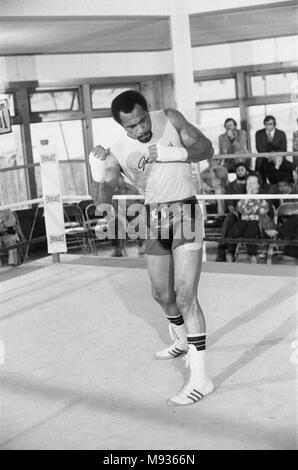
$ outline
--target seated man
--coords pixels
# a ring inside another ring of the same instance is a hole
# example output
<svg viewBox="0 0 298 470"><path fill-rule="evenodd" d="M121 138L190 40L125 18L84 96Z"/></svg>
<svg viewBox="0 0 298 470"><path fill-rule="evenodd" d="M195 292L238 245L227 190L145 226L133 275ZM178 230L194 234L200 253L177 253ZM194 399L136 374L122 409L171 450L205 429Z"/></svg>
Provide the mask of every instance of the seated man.
<svg viewBox="0 0 298 470"><path fill-rule="evenodd" d="M246 194L246 181L248 172L244 164L240 162L236 164L235 170L236 172L236 180L232 182L227 184L225 190L225 194ZM226 200L225 205L227 214L224 220L221 230L221 238L226 238L230 229L239 219L239 215L236 209L237 200ZM226 262L226 251L227 245L224 243L219 243L217 250L217 254L216 261L221 262Z"/></svg>
<svg viewBox="0 0 298 470"><path fill-rule="evenodd" d="M246 131L241 129L237 129L237 122L232 118L227 118L225 121L224 126L227 131L219 136L219 154L243 154L248 153L247 144L247 135ZM226 167L229 173L234 173L236 168L236 164L240 162L245 163L246 168L249 169L251 166L251 160L248 156L248 158L238 157L240 158L222 159L222 165Z"/></svg>
<svg viewBox="0 0 298 470"><path fill-rule="evenodd" d="M273 221L269 216L270 206L266 200L260 199L247 199L243 200L239 200L236 207L240 217L240 220L235 223L228 232L228 238L240 238L257 239L260 235L262 230L268 230L276 228L276 227ZM260 176L256 173L252 173L247 177L246 190L247 194L258 194L261 186ZM247 252L252 263L257 263L257 244L247 244ZM227 257L229 262L233 262L235 259L236 244L228 244L228 252Z"/></svg>
<svg viewBox="0 0 298 470"><path fill-rule="evenodd" d="M291 179L287 173L280 173L278 177L278 183L271 186L268 192L268 194L278 194L285 195L294 194L298 194L298 185L292 182ZM288 199L285 197L280 198L280 199L272 201L273 204L276 208L277 209L281 203L283 203L287 201L291 201L291 198Z"/></svg>
<svg viewBox="0 0 298 470"><path fill-rule="evenodd" d="M9 246L16 244L19 239L17 232L15 228L16 222L16 218L10 209L5 209L0 211L0 251L1 249L1 245L5 246L8 250L8 264L11 266L16 266L19 264L18 259L18 252L17 248L9 249ZM0 264L1 262L1 255L0 257Z"/></svg>
<svg viewBox="0 0 298 470"><path fill-rule="evenodd" d="M275 117L271 115L267 115L263 122L264 128L257 131L255 136L256 148L258 153L285 152L287 151L287 140L285 132L276 128L276 121ZM256 163L255 170L260 174L262 179L262 183L265 184L267 176L265 170L265 166L267 163L267 157L261 157L256 159Z"/></svg>

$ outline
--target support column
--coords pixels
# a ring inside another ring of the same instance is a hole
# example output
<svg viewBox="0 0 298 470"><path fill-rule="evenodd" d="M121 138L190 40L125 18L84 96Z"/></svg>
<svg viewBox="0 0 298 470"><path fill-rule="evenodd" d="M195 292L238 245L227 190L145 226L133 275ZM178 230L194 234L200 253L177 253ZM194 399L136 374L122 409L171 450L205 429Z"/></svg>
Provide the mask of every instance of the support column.
<svg viewBox="0 0 298 470"><path fill-rule="evenodd" d="M171 12L170 19L171 23L172 49L174 68L174 80L175 88L174 90L177 109L183 113L188 120L196 125L195 85L194 86L190 31L189 16L186 7L187 2L180 0L171 0L170 3Z"/></svg>
<svg viewBox="0 0 298 470"><path fill-rule="evenodd" d="M190 28L189 17L187 9L187 2L182 0L170 0L170 17L171 25L172 47L174 70L174 93L176 106L192 124L196 125L196 113L195 90L193 71ZM201 193L200 172L199 163L193 165L193 173L197 173L195 180L197 180L196 189L197 193ZM203 261L206 261L206 245L204 242L203 247ZM206 212L200 203L203 215Z"/></svg>

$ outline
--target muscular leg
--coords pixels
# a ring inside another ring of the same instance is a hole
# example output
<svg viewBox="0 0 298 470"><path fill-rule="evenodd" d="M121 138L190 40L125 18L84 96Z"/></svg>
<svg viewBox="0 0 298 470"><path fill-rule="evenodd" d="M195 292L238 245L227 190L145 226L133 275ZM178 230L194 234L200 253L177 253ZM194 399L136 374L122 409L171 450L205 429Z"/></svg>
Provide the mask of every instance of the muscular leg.
<svg viewBox="0 0 298 470"><path fill-rule="evenodd" d="M174 282L176 294L176 304L184 319L187 334L196 333L205 333L206 329L205 319L197 297L197 290L200 277L202 261L202 249L189 250L192 244L185 244L176 248L173 253L174 263L174 274L175 280Z"/></svg>
<svg viewBox="0 0 298 470"><path fill-rule="evenodd" d="M190 368L190 374L189 379L186 384L180 392L168 400L168 405L183 406L195 403L207 395L213 392L214 388L213 384L208 378L205 371L206 326L205 319L197 298L197 290L201 272L202 252L202 248L195 248L194 244L191 243L177 246L173 251L176 300L177 305L183 316L187 334L187 339L189 347L186 363Z"/></svg>
<svg viewBox="0 0 298 470"><path fill-rule="evenodd" d="M164 311L170 324L170 335L173 343L165 349L156 353L154 356L155 359L172 359L186 352L188 348L184 322L176 303L176 294L174 290L174 265L172 255L165 255L159 256L147 255L147 264L149 276L151 280L152 292L153 297L160 305Z"/></svg>
<svg viewBox="0 0 298 470"><path fill-rule="evenodd" d="M176 302L176 294L174 290L174 267L173 258L171 254L159 256L151 255L146 255L148 273L151 281L152 295L155 300L160 304L167 316L175 316L180 315Z"/></svg>

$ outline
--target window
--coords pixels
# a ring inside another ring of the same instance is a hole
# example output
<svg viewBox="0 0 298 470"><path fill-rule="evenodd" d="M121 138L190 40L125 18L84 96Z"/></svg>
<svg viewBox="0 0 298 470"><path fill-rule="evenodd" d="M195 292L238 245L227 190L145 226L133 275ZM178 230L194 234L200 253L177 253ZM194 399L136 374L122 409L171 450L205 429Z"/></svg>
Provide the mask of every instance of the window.
<svg viewBox="0 0 298 470"><path fill-rule="evenodd" d="M288 151L292 151L292 139L293 133L297 128L298 108L298 102L294 103L284 103L264 105L250 106L248 107L249 115L249 124L252 148L252 152L256 152L255 141L255 135L256 131L263 128L263 120L266 115L272 115L276 118L277 124L277 128L284 131L287 135Z"/></svg>
<svg viewBox="0 0 298 470"><path fill-rule="evenodd" d="M218 144L218 139L219 135L225 132L224 121L228 118L232 118L236 120L239 128L240 128L240 110L236 107L231 108L224 108L204 110L200 110L199 113L198 127L211 141L213 145L216 154L218 154L219 149Z"/></svg>
<svg viewBox="0 0 298 470"><path fill-rule="evenodd" d="M73 160L71 161L62 160L59 165L61 188L62 195L84 195L88 194L88 189L85 163L79 161L77 162ZM41 176L40 170L40 166L35 168L35 175L37 196L40 197L42 196Z"/></svg>
<svg viewBox="0 0 298 470"><path fill-rule="evenodd" d="M0 204L2 205L14 203L28 200L28 195L26 181L25 169L13 170L10 171L0 172Z"/></svg>
<svg viewBox="0 0 298 470"><path fill-rule="evenodd" d="M67 111L79 111L78 89L70 89L68 90L39 90L30 92L30 106L31 112L44 112Z"/></svg>
<svg viewBox="0 0 298 470"><path fill-rule="evenodd" d="M9 93L1 94L0 92L0 99L7 99L9 103L9 109L10 115L11 117L15 116L15 110L14 97L13 93Z"/></svg>
<svg viewBox="0 0 298 470"><path fill-rule="evenodd" d="M211 80L195 81L195 98L197 102L214 101L222 100L227 99L236 99L236 93L235 78L228 78L226 79Z"/></svg>
<svg viewBox="0 0 298 470"><path fill-rule="evenodd" d="M251 86L252 96L265 96L277 94L291 94L294 90L298 88L298 72L294 73L283 73L263 75L253 76L250 77L251 82Z"/></svg>
<svg viewBox="0 0 298 470"><path fill-rule="evenodd" d="M34 162L39 162L39 147L41 139L48 139L50 143L56 146L59 158L59 160L80 159L84 159L85 155L83 139L82 122L79 120L72 120L68 121L46 122L30 124L32 144Z"/></svg>
<svg viewBox="0 0 298 470"><path fill-rule="evenodd" d="M107 88L103 87L101 88L91 87L91 97L92 109L105 109L110 108L112 100L118 95L123 92L130 89L138 89L138 86L134 84L123 87Z"/></svg>
<svg viewBox="0 0 298 470"><path fill-rule="evenodd" d="M77 159L85 160L85 155L83 137L82 122L78 120L36 123L30 125L34 163L40 161L39 148L40 140L46 138L56 147L60 164L60 169L62 192L63 195L84 195L88 193L87 186L86 167L85 162L73 161ZM40 168L38 166L35 171L37 194L41 196L41 191Z"/></svg>
<svg viewBox="0 0 298 470"><path fill-rule="evenodd" d="M11 133L2 134L0 138L0 168L12 167L22 165L24 164L23 150L22 143L21 130L21 126L17 125L13 125Z"/></svg>
<svg viewBox="0 0 298 470"><path fill-rule="evenodd" d="M118 141L122 135L125 135L125 131L119 124L115 122L113 118L98 118L92 120L92 125L93 139L94 145L101 145L106 148L110 147Z"/></svg>

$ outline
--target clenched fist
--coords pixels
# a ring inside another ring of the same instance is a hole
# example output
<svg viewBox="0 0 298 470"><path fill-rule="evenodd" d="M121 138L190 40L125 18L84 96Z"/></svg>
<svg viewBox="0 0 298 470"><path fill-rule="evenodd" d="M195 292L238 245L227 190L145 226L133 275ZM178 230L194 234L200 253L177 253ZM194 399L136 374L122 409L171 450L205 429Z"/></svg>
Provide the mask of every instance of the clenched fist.
<svg viewBox="0 0 298 470"><path fill-rule="evenodd" d="M111 155L110 154L110 148L106 149L100 145L96 145L98 146L95 146L91 153L94 157L99 159L100 160L106 160L107 156Z"/></svg>

